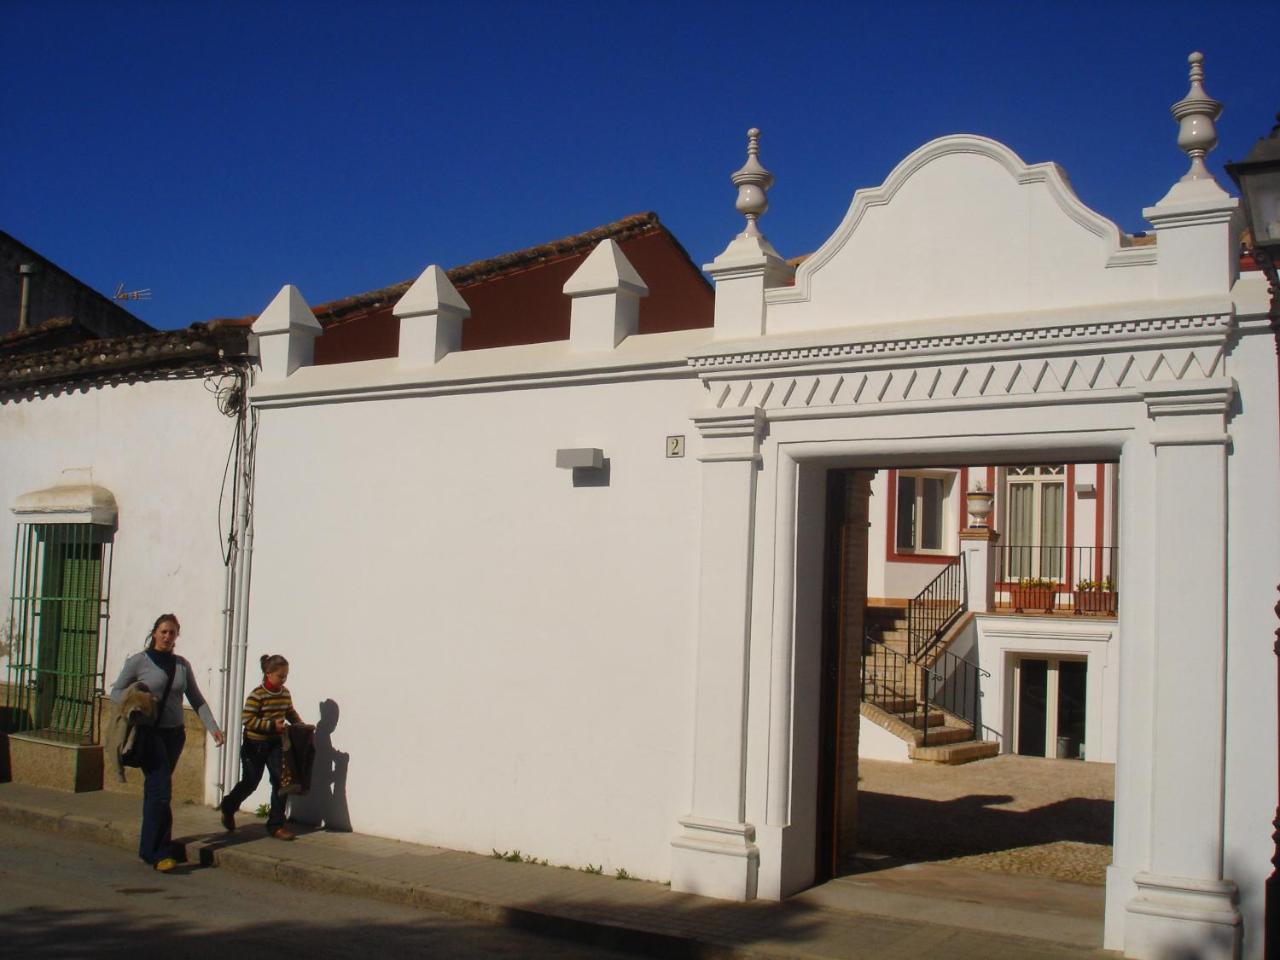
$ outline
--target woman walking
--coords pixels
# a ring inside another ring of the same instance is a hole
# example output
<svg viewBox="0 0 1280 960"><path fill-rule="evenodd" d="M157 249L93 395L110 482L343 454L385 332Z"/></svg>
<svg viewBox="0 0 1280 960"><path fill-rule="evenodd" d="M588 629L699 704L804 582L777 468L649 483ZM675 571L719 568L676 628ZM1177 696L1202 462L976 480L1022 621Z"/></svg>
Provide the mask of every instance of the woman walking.
<svg viewBox="0 0 1280 960"><path fill-rule="evenodd" d="M288 660L280 655L264 655L259 659L264 681L248 695L242 713L244 731L241 751L242 779L224 798L219 807L224 827L229 831L235 830L235 815L241 804L258 787L265 767L269 775L271 794L266 830L270 836L282 840L293 840L295 835L284 826L285 799L279 792L282 760L281 756L286 723L301 724L302 720L293 708L291 694L285 685L289 672Z"/></svg>
<svg viewBox="0 0 1280 960"><path fill-rule="evenodd" d="M173 652L181 627L173 613L166 613L157 618L149 634L145 649L127 659L110 693L113 702L120 703L127 688L140 681L157 701L155 725L146 729L141 760L144 782L139 857L160 872L168 872L178 865L177 852L172 842L172 776L185 743L185 729L181 702L184 695L218 746L222 746L225 739L199 689L189 661Z"/></svg>

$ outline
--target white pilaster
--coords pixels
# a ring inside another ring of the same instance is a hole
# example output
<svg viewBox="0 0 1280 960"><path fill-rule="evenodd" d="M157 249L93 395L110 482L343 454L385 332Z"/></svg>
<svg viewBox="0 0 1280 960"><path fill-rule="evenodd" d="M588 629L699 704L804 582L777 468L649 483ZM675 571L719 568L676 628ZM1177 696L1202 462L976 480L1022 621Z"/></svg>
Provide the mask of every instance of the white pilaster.
<svg viewBox="0 0 1280 960"><path fill-rule="evenodd" d="M745 822L746 702L746 673L749 656L752 560L757 463L764 419L762 410L711 411L693 416L703 441L702 470L702 535L699 592L699 625L694 736L694 765L690 814L680 818L681 833L672 841L672 889L728 899L745 900L756 896L759 862L754 825Z"/></svg>
<svg viewBox="0 0 1280 960"><path fill-rule="evenodd" d="M649 295L648 287L612 238L600 242L564 285L563 292L571 297L570 350L576 352L611 350L626 337L635 334L638 328L639 298Z"/></svg>
<svg viewBox="0 0 1280 960"><path fill-rule="evenodd" d="M323 329L298 289L292 285L285 285L254 322L251 330L257 339L262 381L284 380L300 367L313 363L315 338L323 333Z"/></svg>
<svg viewBox="0 0 1280 960"><path fill-rule="evenodd" d="M735 339L762 335L765 330L765 290L783 285L794 276L794 271L763 236L744 233L735 238L717 258L702 268L715 280L714 338L719 339Z"/></svg>
<svg viewBox="0 0 1280 960"><path fill-rule="evenodd" d="M460 349L462 323L470 314L470 308L441 268L433 264L428 266L395 306L393 313L400 321L398 364L405 367L430 366L447 354Z"/></svg>
<svg viewBox="0 0 1280 960"><path fill-rule="evenodd" d="M970 527L961 531L959 535L961 550L965 557L968 611L975 613L988 613L994 608L994 551L1000 535L987 527Z"/></svg>
<svg viewBox="0 0 1280 960"><path fill-rule="evenodd" d="M1228 957L1238 956L1241 918L1236 906L1236 885L1223 876L1224 715L1226 687L1227 434L1224 421L1234 393L1233 381L1221 379L1194 386L1180 383L1154 384L1144 392L1155 450L1155 535L1153 608L1155 613L1154 728L1150 758L1150 868L1133 876L1139 893L1126 904L1125 956L1162 959L1195 944L1197 956Z"/></svg>

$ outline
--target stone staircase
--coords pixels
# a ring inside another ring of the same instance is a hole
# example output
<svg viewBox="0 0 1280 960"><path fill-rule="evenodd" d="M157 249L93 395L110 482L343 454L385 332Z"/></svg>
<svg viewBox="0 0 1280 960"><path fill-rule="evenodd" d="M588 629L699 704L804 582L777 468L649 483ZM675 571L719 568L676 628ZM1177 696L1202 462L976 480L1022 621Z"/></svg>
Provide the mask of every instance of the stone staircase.
<svg viewBox="0 0 1280 960"><path fill-rule="evenodd" d="M908 640L906 612L903 607L867 606L865 616L865 629L871 641L863 652L863 697L860 707L861 715L907 743L908 755L912 760L948 764L958 764L997 755L999 751L998 742L975 739L972 725L938 706L924 711L919 693L924 668L932 665L932 658L913 666L907 658ZM886 656L876 647L881 647L897 656ZM929 744L923 743L927 728Z"/></svg>

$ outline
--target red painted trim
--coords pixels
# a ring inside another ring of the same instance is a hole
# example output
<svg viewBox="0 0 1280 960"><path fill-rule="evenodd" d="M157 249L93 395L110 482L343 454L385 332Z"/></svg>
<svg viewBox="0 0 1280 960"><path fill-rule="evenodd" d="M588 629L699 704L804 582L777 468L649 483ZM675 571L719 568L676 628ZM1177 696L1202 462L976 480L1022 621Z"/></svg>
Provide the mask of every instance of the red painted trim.
<svg viewBox="0 0 1280 960"><path fill-rule="evenodd" d="M890 468L887 472L888 491L886 496L887 510L886 561L892 563L907 563L945 565L955 560L958 555L901 553L896 551L896 496L898 473L897 468Z"/></svg>
<svg viewBox="0 0 1280 960"><path fill-rule="evenodd" d="M897 475L898 471L894 468L890 468L887 472L887 482L888 486L886 498L887 510L885 556L886 562L893 562L895 557L894 549L896 538L896 503Z"/></svg>
<svg viewBox="0 0 1280 960"><path fill-rule="evenodd" d="M1106 502L1106 465L1098 462L1095 466L1096 487L1095 502L1095 567L1093 579L1100 582L1103 578L1104 510Z"/></svg>
<svg viewBox="0 0 1280 960"><path fill-rule="evenodd" d="M894 553L891 558L891 562L924 564L945 565L955 561L958 555L938 554L910 554Z"/></svg>
<svg viewBox="0 0 1280 960"><path fill-rule="evenodd" d="M960 491L960 505L961 509L958 521L958 530L964 529L968 524L968 519L969 515L967 507L968 503L969 481L969 467L961 467L959 475Z"/></svg>
<svg viewBox="0 0 1280 960"><path fill-rule="evenodd" d="M1066 553L1064 585L1069 589L1073 589L1076 581L1073 569L1074 551L1074 531L1076 498L1075 487L1076 465L1072 462L1066 466L1065 488L1064 493L1066 501L1065 536L1064 535Z"/></svg>

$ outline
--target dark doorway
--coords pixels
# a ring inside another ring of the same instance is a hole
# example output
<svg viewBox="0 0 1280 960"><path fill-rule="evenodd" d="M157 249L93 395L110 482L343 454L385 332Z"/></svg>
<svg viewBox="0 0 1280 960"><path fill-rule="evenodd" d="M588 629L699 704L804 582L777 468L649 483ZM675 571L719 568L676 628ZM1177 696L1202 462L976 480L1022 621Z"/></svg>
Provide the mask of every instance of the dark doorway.
<svg viewBox="0 0 1280 960"><path fill-rule="evenodd" d="M1048 660L1025 658L1021 662L1019 672L1019 696L1017 752L1023 756L1046 756L1046 713L1048 701Z"/></svg>

